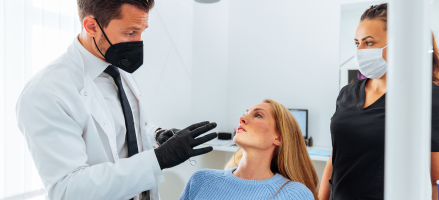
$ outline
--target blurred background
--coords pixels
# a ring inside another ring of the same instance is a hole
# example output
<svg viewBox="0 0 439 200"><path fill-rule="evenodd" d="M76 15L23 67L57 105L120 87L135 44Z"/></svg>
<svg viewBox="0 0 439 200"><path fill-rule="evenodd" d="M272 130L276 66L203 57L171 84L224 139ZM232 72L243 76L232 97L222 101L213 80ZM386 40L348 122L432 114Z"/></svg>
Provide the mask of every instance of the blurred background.
<svg viewBox="0 0 439 200"><path fill-rule="evenodd" d="M358 75L356 66L352 59L356 48L353 39L362 13L373 4L378 4L387 1L343 0L334 1L322 0L280 0L276 1L246 0L156 0L155 7L150 11L149 28L144 32L145 56L144 64L134 75L146 102L149 119L164 128L183 128L194 123L207 120L217 122L216 132L232 132L239 124L239 117L250 107L266 98L274 99L289 108L308 109L309 115L308 133L313 139L314 146L331 150L330 120L335 110L335 103L339 90ZM15 116L15 105L24 85L37 72L64 52L81 30L77 12L76 0L0 0L0 195L0 199L43 199L46 193L33 164L24 138L18 129ZM216 150L206 155L196 157L197 165L193 166L186 162L174 168L164 171L166 182L159 186L162 200L178 199L187 181L194 172L204 168L223 169L226 161L234 154L230 151ZM431 22L433 30L439 31L439 0L431 0ZM326 161L321 159L313 161L320 178Z"/></svg>

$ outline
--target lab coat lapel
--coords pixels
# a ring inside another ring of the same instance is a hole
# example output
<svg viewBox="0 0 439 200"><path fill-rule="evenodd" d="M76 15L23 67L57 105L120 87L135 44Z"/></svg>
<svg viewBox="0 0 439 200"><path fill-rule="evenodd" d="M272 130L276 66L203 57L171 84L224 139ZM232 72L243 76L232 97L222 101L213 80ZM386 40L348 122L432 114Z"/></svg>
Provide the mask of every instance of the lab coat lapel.
<svg viewBox="0 0 439 200"><path fill-rule="evenodd" d="M85 72L84 67L84 62L82 57L79 51L75 48L74 43L69 47L68 52L70 57L73 62L83 69L83 83L84 87L80 90L80 94L85 105L87 109L91 115L98 124L95 126L100 126L103 131L107 135L111 151L117 153L116 136L113 119L109 109L101 93L92 79L89 74ZM115 162L119 160L118 154L113 154L113 159Z"/></svg>
<svg viewBox="0 0 439 200"><path fill-rule="evenodd" d="M81 95L85 104L87 109L95 120L105 133L107 135L111 150L113 151L117 151L116 140L116 135L115 131L114 124L110 111L102 95L92 79L86 74L85 81L85 87L81 91ZM114 161L118 161L119 157L113 154Z"/></svg>
<svg viewBox="0 0 439 200"><path fill-rule="evenodd" d="M147 121L146 113L144 105L141 92L131 74L128 73L124 71L121 72L121 73L130 88L133 92L139 103L140 117L140 123L148 122ZM149 124L148 126L144 126L142 125L140 130L141 130L142 137L143 141L143 147L146 151L147 150L151 148L149 144L152 142L148 136L149 135L147 129L148 131Z"/></svg>
<svg viewBox="0 0 439 200"><path fill-rule="evenodd" d="M144 109L143 101L141 92L131 74L128 73L123 71L121 74L123 74L122 75L133 92L136 98L138 99L139 103L139 107L140 111L141 121L147 121L145 114L146 113Z"/></svg>

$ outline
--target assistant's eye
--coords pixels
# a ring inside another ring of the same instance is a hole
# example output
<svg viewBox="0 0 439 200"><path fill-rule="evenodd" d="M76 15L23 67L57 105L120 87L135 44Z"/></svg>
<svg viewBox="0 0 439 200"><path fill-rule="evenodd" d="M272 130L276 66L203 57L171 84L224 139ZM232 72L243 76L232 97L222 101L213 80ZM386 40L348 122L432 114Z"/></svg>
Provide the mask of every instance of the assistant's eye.
<svg viewBox="0 0 439 200"><path fill-rule="evenodd" d="M359 43L355 43L355 46L358 47L359 47Z"/></svg>
<svg viewBox="0 0 439 200"><path fill-rule="evenodd" d="M374 43L370 42L365 43L368 45L366 46L369 46L374 45L372 44Z"/></svg>
<svg viewBox="0 0 439 200"><path fill-rule="evenodd" d="M262 117L258 112L257 114L256 112L255 117L260 117L258 118Z"/></svg>
<svg viewBox="0 0 439 200"><path fill-rule="evenodd" d="M124 33L128 36L131 36L135 33L131 32L129 33Z"/></svg>

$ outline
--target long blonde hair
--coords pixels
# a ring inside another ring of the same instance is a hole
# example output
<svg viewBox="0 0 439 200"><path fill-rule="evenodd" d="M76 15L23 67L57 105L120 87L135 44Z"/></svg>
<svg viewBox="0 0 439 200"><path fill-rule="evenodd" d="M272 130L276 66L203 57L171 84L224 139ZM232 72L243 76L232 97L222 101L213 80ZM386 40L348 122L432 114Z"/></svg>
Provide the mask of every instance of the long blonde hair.
<svg viewBox="0 0 439 200"><path fill-rule="evenodd" d="M318 200L318 193L317 188L319 180L316 171L308 154L304 140L299 126L296 120L289 110L279 103L271 99L267 99L262 102L265 103L269 103L272 107L275 120L277 133L280 133L281 145L275 149L271 164L271 171L274 173L278 173L292 181L299 182L303 184L310 189L313 194L315 199ZM234 155L229 161L226 166L226 169L237 167L243 155L243 149L239 148Z"/></svg>

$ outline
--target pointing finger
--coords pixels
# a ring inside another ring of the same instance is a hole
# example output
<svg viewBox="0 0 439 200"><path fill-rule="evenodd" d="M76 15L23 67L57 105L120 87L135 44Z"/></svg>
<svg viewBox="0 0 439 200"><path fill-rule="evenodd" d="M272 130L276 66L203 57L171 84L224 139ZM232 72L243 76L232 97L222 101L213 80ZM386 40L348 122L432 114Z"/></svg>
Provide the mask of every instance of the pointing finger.
<svg viewBox="0 0 439 200"><path fill-rule="evenodd" d="M204 136L196 139L194 141L192 145L191 143L191 147L194 147L207 142L211 140L216 138L217 137L217 133L211 133L209 134Z"/></svg>
<svg viewBox="0 0 439 200"><path fill-rule="evenodd" d="M196 149L194 151L194 156L192 157L197 156L211 152L213 149L212 147L204 147L206 148Z"/></svg>
<svg viewBox="0 0 439 200"><path fill-rule="evenodd" d="M199 127L196 129L192 131L191 131L190 135L194 138L198 137L198 136L211 130L215 128L218 125L214 122L207 124L203 126Z"/></svg>
<svg viewBox="0 0 439 200"><path fill-rule="evenodd" d="M189 129L187 130L192 131L207 124L209 124L209 123L208 121L204 121L204 122L197 123L190 126L185 129Z"/></svg>

